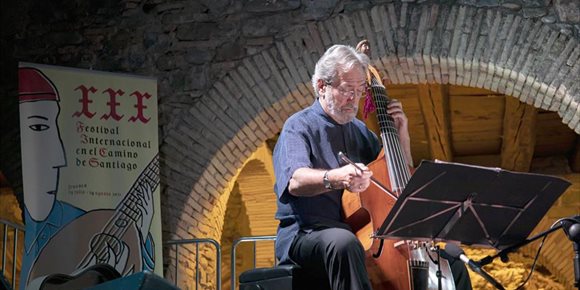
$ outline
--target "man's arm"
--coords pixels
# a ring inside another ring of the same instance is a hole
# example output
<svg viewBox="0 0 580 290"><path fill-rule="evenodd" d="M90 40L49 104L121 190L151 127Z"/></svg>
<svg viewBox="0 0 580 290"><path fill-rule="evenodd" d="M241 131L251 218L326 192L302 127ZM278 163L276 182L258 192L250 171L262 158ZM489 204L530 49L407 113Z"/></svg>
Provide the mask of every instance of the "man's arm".
<svg viewBox="0 0 580 290"><path fill-rule="evenodd" d="M361 170L350 164L344 166L336 169L326 170L307 168L300 168L295 170L289 182L288 190L291 195L298 196L313 196L334 190L345 189L355 192L360 192L366 190L370 184L370 178L373 174L364 164L356 163ZM324 182L324 177L325 173L331 186L331 189L326 188Z"/></svg>

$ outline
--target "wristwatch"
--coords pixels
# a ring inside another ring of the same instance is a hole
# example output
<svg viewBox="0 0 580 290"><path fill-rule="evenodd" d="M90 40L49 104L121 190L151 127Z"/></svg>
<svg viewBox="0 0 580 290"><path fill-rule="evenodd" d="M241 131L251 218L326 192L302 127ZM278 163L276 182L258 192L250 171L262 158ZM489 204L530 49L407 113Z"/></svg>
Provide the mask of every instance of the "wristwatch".
<svg viewBox="0 0 580 290"><path fill-rule="evenodd" d="M323 183L325 188L328 189L335 189L332 186L332 185L329 179L328 178L328 171L329 173L328 169L324 174L323 179Z"/></svg>

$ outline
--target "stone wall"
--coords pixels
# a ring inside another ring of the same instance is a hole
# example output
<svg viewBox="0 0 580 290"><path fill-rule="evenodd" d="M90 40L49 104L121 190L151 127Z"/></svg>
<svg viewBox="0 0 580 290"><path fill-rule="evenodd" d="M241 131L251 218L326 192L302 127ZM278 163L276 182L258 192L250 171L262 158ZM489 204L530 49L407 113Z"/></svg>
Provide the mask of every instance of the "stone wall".
<svg viewBox="0 0 580 290"><path fill-rule="evenodd" d="M16 65L18 61L23 61L137 74L157 77L159 85L160 139L162 161L162 221L164 240L197 237L220 238L229 193L243 165L256 149L279 132L284 120L291 114L308 105L314 99L308 84L315 60L332 43L354 44L362 38L369 38L373 48L372 62L394 83L446 83L483 88L511 95L534 106L559 112L565 124L580 134L580 48L578 44L580 34L579 3L575 0L559 0L323 1L236 1L230 0L198 1L131 0L111 1L37 1L1 2L1 52L0 104L3 112L0 117L0 168L17 192L21 191L19 150Z"/></svg>

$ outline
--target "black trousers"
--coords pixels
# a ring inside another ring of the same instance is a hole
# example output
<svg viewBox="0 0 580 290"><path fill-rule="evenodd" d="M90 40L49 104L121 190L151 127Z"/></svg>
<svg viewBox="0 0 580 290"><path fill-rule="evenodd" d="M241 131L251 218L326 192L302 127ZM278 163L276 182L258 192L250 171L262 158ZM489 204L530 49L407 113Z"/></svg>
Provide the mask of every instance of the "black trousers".
<svg viewBox="0 0 580 290"><path fill-rule="evenodd" d="M365 254L361 244L356 237L351 231L340 228L326 228L307 231L300 231L294 240L290 249L290 258L302 268L307 276L308 289L357 290L361 289L370 290L371 287L365 265Z"/></svg>
<svg viewBox="0 0 580 290"><path fill-rule="evenodd" d="M302 268L305 275L301 289L333 290L360 289L372 289L365 266L365 254L361 244L351 231L340 228L326 228L306 231L300 231L294 240L290 249L290 258ZM471 282L466 267L461 261L449 259L450 266L456 286L456 290L472 290Z"/></svg>

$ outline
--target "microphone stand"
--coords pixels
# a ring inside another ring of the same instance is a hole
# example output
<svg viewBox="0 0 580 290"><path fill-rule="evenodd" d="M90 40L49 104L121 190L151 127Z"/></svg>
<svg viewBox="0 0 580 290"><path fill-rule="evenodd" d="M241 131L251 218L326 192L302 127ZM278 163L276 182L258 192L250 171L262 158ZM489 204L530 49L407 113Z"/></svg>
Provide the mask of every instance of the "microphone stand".
<svg viewBox="0 0 580 290"><path fill-rule="evenodd" d="M492 256L487 256L476 262L482 266L489 264L496 258L499 257L502 262L509 262L508 254L534 241L550 234L559 229L563 227L560 223L559 225L534 236L532 238L524 240L506 248L502 250L496 254Z"/></svg>
<svg viewBox="0 0 580 290"><path fill-rule="evenodd" d="M442 290L442 281L441 262L441 250L439 246L437 245L436 244L435 248L437 255L437 268L436 275L438 283L438 290Z"/></svg>
<svg viewBox="0 0 580 290"><path fill-rule="evenodd" d="M573 262L574 264L574 271L575 277L574 286L580 290L580 220L577 220L577 222L573 223L568 227L564 227L564 230L569 239L573 242L573 249L575 253Z"/></svg>
<svg viewBox="0 0 580 290"><path fill-rule="evenodd" d="M580 216L575 216L573 217L565 218L560 221L557 226L553 227L530 238L522 241L506 248L494 255L485 257L477 262L481 267L490 263L498 256L503 263L509 261L508 254L532 242L548 235L559 229L563 229L568 238L573 242L573 247L575 252L574 261L574 270L575 278L574 287L580 289ZM565 226L564 222L569 221L569 225Z"/></svg>

